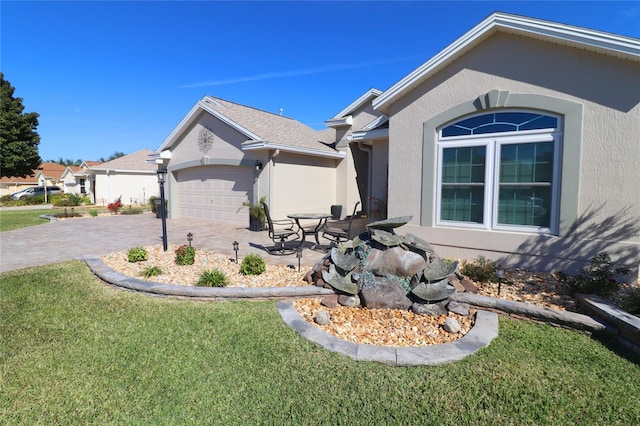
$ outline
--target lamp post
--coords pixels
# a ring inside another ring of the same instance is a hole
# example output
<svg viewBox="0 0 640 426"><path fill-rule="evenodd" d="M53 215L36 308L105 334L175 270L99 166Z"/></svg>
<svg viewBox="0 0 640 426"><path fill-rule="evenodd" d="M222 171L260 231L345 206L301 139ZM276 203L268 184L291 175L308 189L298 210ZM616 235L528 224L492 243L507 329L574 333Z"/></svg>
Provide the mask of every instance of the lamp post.
<svg viewBox="0 0 640 426"><path fill-rule="evenodd" d="M234 241L233 244L233 249L235 252L235 261L237 265L238 263L238 255L239 245L238 241Z"/></svg>
<svg viewBox="0 0 640 426"><path fill-rule="evenodd" d="M501 286L502 280L504 277L504 269L503 271L502 267L498 267L497 271L498 283L498 295L500 295L501 290Z"/></svg>
<svg viewBox="0 0 640 426"><path fill-rule="evenodd" d="M159 187L160 187L160 210L162 222L162 231L163 249L166 253L168 246L167 239L166 222L165 199L164 186L166 179L167 171L167 167L160 167L157 171Z"/></svg>
<svg viewBox="0 0 640 426"><path fill-rule="evenodd" d="M300 272L301 261L302 255L302 248L300 247L298 247L296 251L296 257L298 260L298 272Z"/></svg>
<svg viewBox="0 0 640 426"><path fill-rule="evenodd" d="M193 235L190 231L187 235L187 240L190 248L192 245Z"/></svg>

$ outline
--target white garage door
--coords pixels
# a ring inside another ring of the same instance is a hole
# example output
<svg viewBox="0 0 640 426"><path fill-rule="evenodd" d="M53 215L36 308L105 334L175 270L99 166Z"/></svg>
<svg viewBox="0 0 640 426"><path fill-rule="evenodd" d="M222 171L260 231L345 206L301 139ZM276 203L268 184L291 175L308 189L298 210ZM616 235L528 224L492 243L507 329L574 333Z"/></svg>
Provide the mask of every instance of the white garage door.
<svg viewBox="0 0 640 426"><path fill-rule="evenodd" d="M245 201L252 199L253 177L251 168L231 166L204 166L195 168L183 170L177 173L178 191L179 196L178 203L178 213L180 217L187 217L204 218L239 223L247 225L249 221L247 208L243 208L237 212Z"/></svg>

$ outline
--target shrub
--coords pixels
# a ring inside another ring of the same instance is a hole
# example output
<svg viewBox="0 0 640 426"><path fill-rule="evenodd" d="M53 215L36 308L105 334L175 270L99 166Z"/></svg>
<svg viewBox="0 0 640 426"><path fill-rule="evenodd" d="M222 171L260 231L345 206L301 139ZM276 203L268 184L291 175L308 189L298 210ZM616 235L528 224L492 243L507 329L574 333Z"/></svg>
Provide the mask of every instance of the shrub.
<svg viewBox="0 0 640 426"><path fill-rule="evenodd" d="M198 286L213 287L223 287L227 285L227 278L223 272L218 269L214 269L212 270L207 270L202 273L197 283Z"/></svg>
<svg viewBox="0 0 640 426"><path fill-rule="evenodd" d="M595 294L602 297L608 297L620 287L615 277L618 275L626 275L630 273L629 268L619 267L615 266L607 252L602 252L591 258L589 266L580 270L578 274L574 276L570 276L563 273L558 274L560 281L566 282L569 286L569 293L573 295L580 293Z"/></svg>
<svg viewBox="0 0 640 426"><path fill-rule="evenodd" d="M266 271L266 264L263 258L256 254L247 254L242 261L240 268L240 272L244 275L260 275Z"/></svg>
<svg viewBox="0 0 640 426"><path fill-rule="evenodd" d="M195 248L191 246L185 245L181 245L175 252L175 263L179 265L190 265L194 264L195 260Z"/></svg>
<svg viewBox="0 0 640 426"><path fill-rule="evenodd" d="M130 205L128 208L121 211L120 213L123 215L132 215L139 214L143 213L143 210L138 208L132 208Z"/></svg>
<svg viewBox="0 0 640 426"><path fill-rule="evenodd" d="M92 217L97 217L98 215L98 211L94 209L90 209L92 210L89 210L89 215Z"/></svg>
<svg viewBox="0 0 640 426"><path fill-rule="evenodd" d="M108 204L107 207L107 208L115 214L117 214L119 210L122 207L121 198L120 196L118 199L113 202Z"/></svg>
<svg viewBox="0 0 640 426"><path fill-rule="evenodd" d="M139 274L142 276L146 278L148 278L152 276L157 276L162 274L162 270L157 266L150 266L146 268Z"/></svg>
<svg viewBox="0 0 640 426"><path fill-rule="evenodd" d="M633 314L640 314L640 287L633 287L628 294L624 297L623 301L622 306L625 310Z"/></svg>
<svg viewBox="0 0 640 426"><path fill-rule="evenodd" d="M486 259L482 256L479 256L474 262L466 263L461 267L462 274L477 282L483 283L490 282L494 282L498 280L495 264Z"/></svg>
<svg viewBox="0 0 640 426"><path fill-rule="evenodd" d="M147 260L147 256L148 256L147 250L143 247L136 247L129 249L129 250L127 254L128 260L128 261L132 263L143 261Z"/></svg>

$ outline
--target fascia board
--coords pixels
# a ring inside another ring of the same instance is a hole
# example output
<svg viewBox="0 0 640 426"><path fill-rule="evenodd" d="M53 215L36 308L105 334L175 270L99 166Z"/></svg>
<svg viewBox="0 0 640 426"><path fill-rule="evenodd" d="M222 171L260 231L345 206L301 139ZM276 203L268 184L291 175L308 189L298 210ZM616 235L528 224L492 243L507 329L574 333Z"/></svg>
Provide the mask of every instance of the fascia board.
<svg viewBox="0 0 640 426"><path fill-rule="evenodd" d="M389 129L373 129L375 130L365 131L353 132L349 139L351 141L361 141L383 139L388 139L389 135Z"/></svg>
<svg viewBox="0 0 640 426"><path fill-rule="evenodd" d="M242 151L249 151L269 149L277 150L278 149L283 152L288 152L306 155L328 158L335 158L340 159L345 158L346 154L340 151L333 153L304 148L293 147L285 145L269 143L271 142L261 141L255 142L251 141L251 143L242 146Z"/></svg>
<svg viewBox="0 0 640 426"><path fill-rule="evenodd" d="M171 145L174 143L178 136L195 118L199 112L201 108L200 103L202 101L198 101L183 118L180 122L172 131L167 137L156 151L160 152L166 149L170 149Z"/></svg>
<svg viewBox="0 0 640 426"><path fill-rule="evenodd" d="M556 23L500 13L494 13L473 28L412 72L392 86L373 101L373 107L381 112L388 113L390 104L399 97L403 95L413 87L431 76L441 68L454 60L492 34L497 31L506 31L531 37L554 41L563 41L568 44L589 47L594 50L619 56L638 61L640 60L640 40L608 33Z"/></svg>
<svg viewBox="0 0 640 426"><path fill-rule="evenodd" d="M380 96L383 92L377 89L372 88L362 95L357 99L333 117L328 121L338 120L345 116L350 114L358 108L367 102L370 98Z"/></svg>
<svg viewBox="0 0 640 426"><path fill-rule="evenodd" d="M353 119L352 115L348 115L348 116L336 119L327 120L323 123L328 127L336 127L349 126L353 125Z"/></svg>
<svg viewBox="0 0 640 426"><path fill-rule="evenodd" d="M157 172L154 170L129 170L125 169L105 168L92 168L91 171L94 172L113 172L122 173L143 174L150 174L155 175Z"/></svg>

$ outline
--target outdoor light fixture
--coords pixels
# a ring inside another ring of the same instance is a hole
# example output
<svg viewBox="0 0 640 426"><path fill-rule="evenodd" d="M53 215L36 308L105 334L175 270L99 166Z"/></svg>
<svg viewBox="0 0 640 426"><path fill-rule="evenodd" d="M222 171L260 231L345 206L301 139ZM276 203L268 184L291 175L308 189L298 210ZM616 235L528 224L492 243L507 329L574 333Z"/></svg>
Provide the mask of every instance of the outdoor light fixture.
<svg viewBox="0 0 640 426"><path fill-rule="evenodd" d="M192 245L193 235L190 231L187 235L187 240L190 248Z"/></svg>
<svg viewBox="0 0 640 426"><path fill-rule="evenodd" d="M166 181L167 169L166 167L161 167L157 169L158 182L160 189L160 209L162 224L162 230L163 250L166 252L168 248L167 236L166 225L166 215L165 200L164 185Z"/></svg>
<svg viewBox="0 0 640 426"><path fill-rule="evenodd" d="M298 272L300 272L300 266L302 255L302 248L300 247L298 247L296 251L296 257L298 260Z"/></svg>
<svg viewBox="0 0 640 426"><path fill-rule="evenodd" d="M504 270L501 268L503 267L498 267L497 271L496 271L498 279L498 295L500 295L501 289L501 284L502 280L504 277Z"/></svg>
<svg viewBox="0 0 640 426"><path fill-rule="evenodd" d="M263 166L263 164L260 160L256 160L255 165L256 171L258 171L262 170Z"/></svg>
<svg viewBox="0 0 640 426"><path fill-rule="evenodd" d="M233 244L233 249L235 252L235 261L237 265L238 263L238 255L239 245L238 241L234 241Z"/></svg>

